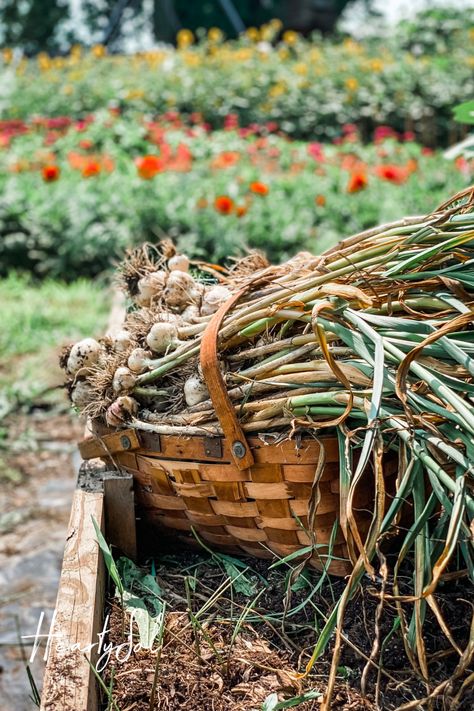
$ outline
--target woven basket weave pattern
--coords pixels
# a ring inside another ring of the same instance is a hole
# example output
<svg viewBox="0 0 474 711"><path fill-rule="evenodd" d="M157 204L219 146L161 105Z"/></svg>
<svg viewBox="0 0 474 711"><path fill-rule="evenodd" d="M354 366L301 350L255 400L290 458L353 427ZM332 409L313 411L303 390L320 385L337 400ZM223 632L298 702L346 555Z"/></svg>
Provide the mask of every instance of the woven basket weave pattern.
<svg viewBox="0 0 474 711"><path fill-rule="evenodd" d="M256 464L248 469L239 470L231 460L231 454L225 440L211 440L199 437L175 437L133 433L134 437L127 450L122 448L124 436L101 427L95 427L101 437L85 456L98 456L98 446L104 456L104 448L110 452L109 462L132 473L134 477L138 515L156 529L157 533L175 531L181 541L195 541L193 530L206 543L225 552L271 558L274 554L283 557L311 544L318 544L309 562L320 569L331 555L330 573L345 575L350 571L347 548L342 529L337 530L331 552L328 546L336 519L340 519L339 473L339 458L336 438L304 439L298 447L294 441L288 440L280 444L265 444L256 437L248 440ZM358 489L354 502L361 531L366 529L373 500L373 486L369 473ZM317 486L319 500L311 531L309 531L308 510L309 502L316 494L314 479L322 446L324 448L325 464ZM221 456L205 454L212 448Z"/></svg>

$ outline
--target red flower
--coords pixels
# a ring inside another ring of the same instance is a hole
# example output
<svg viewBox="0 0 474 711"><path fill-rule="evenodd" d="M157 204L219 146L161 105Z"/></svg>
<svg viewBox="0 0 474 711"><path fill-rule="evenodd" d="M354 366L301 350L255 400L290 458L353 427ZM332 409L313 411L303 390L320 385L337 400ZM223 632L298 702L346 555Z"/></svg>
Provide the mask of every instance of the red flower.
<svg viewBox="0 0 474 711"><path fill-rule="evenodd" d="M99 174L101 171L101 166L99 162L94 160L88 160L84 165L81 172L83 177L86 178L92 177Z"/></svg>
<svg viewBox="0 0 474 711"><path fill-rule="evenodd" d="M315 196L315 204L319 207L324 207L326 203L326 199L324 195L320 194Z"/></svg>
<svg viewBox="0 0 474 711"><path fill-rule="evenodd" d="M248 209L249 208L245 205L240 205L236 207L236 214L238 218L242 217L247 213Z"/></svg>
<svg viewBox="0 0 474 711"><path fill-rule="evenodd" d="M375 170L376 173L381 179L398 184L405 182L408 178L409 172L406 167L388 164L384 164L376 167Z"/></svg>
<svg viewBox="0 0 474 711"><path fill-rule="evenodd" d="M153 178L156 174L164 169L163 162L159 157L151 155L146 155L146 156L136 159L135 163L137 167L138 175L143 179L148 180Z"/></svg>
<svg viewBox="0 0 474 711"><path fill-rule="evenodd" d="M314 142L316 143L309 143L307 146L307 151L308 155L312 157L316 161L323 161L324 159L323 148L321 143Z"/></svg>
<svg viewBox="0 0 474 711"><path fill-rule="evenodd" d="M262 196L266 196L269 192L269 187L265 184L261 182L257 181L251 183L249 187L250 191L254 193Z"/></svg>
<svg viewBox="0 0 474 711"><path fill-rule="evenodd" d="M93 142L89 139L83 139L79 141L79 147L84 150L89 150L93 148Z"/></svg>
<svg viewBox="0 0 474 711"><path fill-rule="evenodd" d="M57 165L51 164L43 166L42 171L42 177L45 182L54 182L59 178L60 174L60 169Z"/></svg>
<svg viewBox="0 0 474 711"><path fill-rule="evenodd" d="M347 187L347 192L352 193L357 192L361 190L366 188L368 184L368 180L366 172L361 170L356 170L351 173Z"/></svg>
<svg viewBox="0 0 474 711"><path fill-rule="evenodd" d="M232 199L228 196L223 195L216 197L214 202L214 206L216 210L222 214L228 215L233 211L234 207L234 203Z"/></svg>
<svg viewBox="0 0 474 711"><path fill-rule="evenodd" d="M237 114L230 113L225 116L224 121L224 129L227 130L233 130L237 128L239 124L239 120Z"/></svg>

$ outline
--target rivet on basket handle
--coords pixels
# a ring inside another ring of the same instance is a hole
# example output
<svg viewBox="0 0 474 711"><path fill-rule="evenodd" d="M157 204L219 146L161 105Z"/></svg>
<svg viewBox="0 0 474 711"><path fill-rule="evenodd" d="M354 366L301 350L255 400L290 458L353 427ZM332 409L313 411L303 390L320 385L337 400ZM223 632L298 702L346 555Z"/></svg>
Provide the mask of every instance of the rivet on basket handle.
<svg viewBox="0 0 474 711"><path fill-rule="evenodd" d="M212 402L225 437L229 443L234 462L239 470L247 469L254 464L254 458L243 431L239 423L227 391L226 385L220 371L217 356L217 342L219 330L224 317L239 299L249 288L251 284L249 282L245 287L235 294L219 308L210 321L204 332L201 345L200 358L201 366L204 378L209 391Z"/></svg>

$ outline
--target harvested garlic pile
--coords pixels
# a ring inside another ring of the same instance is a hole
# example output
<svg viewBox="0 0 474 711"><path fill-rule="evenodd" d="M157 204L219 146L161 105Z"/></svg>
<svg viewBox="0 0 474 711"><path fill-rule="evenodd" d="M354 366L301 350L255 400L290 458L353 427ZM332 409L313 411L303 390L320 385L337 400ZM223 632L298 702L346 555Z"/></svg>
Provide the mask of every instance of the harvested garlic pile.
<svg viewBox="0 0 474 711"><path fill-rule="evenodd" d="M195 269L186 255L177 253L171 243L165 242L158 248L147 246L131 252L120 269L120 282L129 303L128 312L124 322L109 336L98 340L87 338L70 347L63 357L72 402L77 409L89 416L105 415L108 424L115 426L135 416L140 408L140 403L160 411L166 408L167 398L171 408L180 404L191 407L209 399L209 393L196 364L195 373L184 372L178 388L175 380L171 386L157 388L141 384L143 379L160 367L161 362L190 347L194 341L198 341L213 314L233 295L231 285L220 283L221 272L209 273Z"/></svg>

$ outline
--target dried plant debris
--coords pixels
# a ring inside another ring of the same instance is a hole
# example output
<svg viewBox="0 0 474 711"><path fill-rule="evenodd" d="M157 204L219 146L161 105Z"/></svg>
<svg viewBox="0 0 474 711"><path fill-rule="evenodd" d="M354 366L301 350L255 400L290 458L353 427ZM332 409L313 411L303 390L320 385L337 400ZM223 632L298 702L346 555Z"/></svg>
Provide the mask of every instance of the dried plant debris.
<svg viewBox="0 0 474 711"><path fill-rule="evenodd" d="M151 649L137 649L124 661L118 661L112 654L104 672L104 680L112 690L112 698L121 711L132 708L136 711L165 710L214 711L258 711L286 701L301 711L320 710L326 688L332 650L332 644L307 677L298 674L310 657L324 619L334 607L334 599L343 592L344 582L318 581L315 571L292 577L292 589L287 594L286 566L271 568L262 561L244 561L227 556L209 558L188 553L169 557L152 565L162 604L166 603L163 627ZM377 631L377 590L366 580L348 609L343 633L348 642L338 668L332 703L334 711L384 710L393 711L426 695L426 686L411 667L399 637L369 664L374 638L380 632L385 637L391 633L397 618L395 609ZM434 614L427 613L426 650L433 668L434 682L453 676L458 655L433 622ZM447 585L440 598L440 604L446 611L455 644L466 645L469 632L462 619L470 605L456 602L468 592L463 581ZM462 675L431 700L432 711L444 709L470 710L474 695L464 683L470 674L466 668ZM123 634L123 616L116 597L111 599L108 642L115 648L128 641ZM138 627L134 627L134 645L139 641ZM129 619L126 615L125 631L128 635ZM318 585L317 594L309 594ZM426 708L416 704L411 708Z"/></svg>

